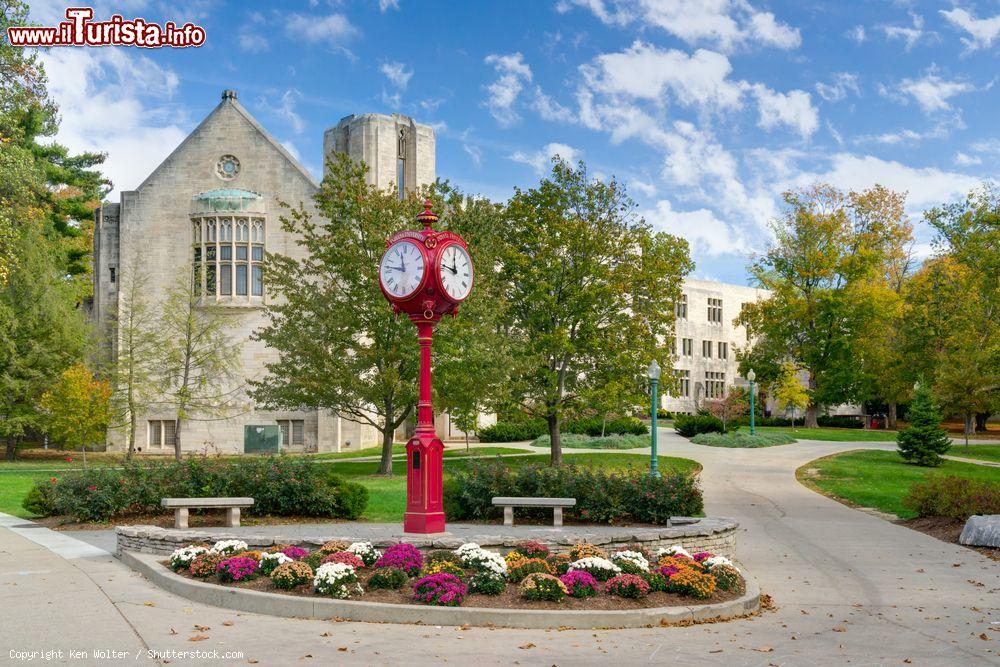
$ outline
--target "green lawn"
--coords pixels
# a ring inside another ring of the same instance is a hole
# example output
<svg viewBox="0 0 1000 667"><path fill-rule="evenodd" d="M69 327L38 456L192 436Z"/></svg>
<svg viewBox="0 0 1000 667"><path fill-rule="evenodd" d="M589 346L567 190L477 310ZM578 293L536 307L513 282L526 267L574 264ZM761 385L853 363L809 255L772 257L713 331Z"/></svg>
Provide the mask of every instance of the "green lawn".
<svg viewBox="0 0 1000 667"><path fill-rule="evenodd" d="M897 432L884 430L868 431L861 429L852 429L823 427L819 428L789 427L756 427L757 431L763 433L782 433L790 435L799 440L838 441L851 442L872 442L895 441ZM741 426L740 430L749 432L749 427Z"/></svg>
<svg viewBox="0 0 1000 667"><path fill-rule="evenodd" d="M972 445L968 446L960 445L953 445L947 454L959 457L973 459L995 462L1000 462L1000 445Z"/></svg>
<svg viewBox="0 0 1000 667"><path fill-rule="evenodd" d="M930 476L956 475L965 478L1000 482L1000 469L953 461L945 461L940 467L934 468L921 467L904 462L896 452L867 450L863 451L855 450L815 460L799 468L797 472L798 479L808 486L816 488L825 494L865 507L870 507L905 518L912 518L915 514L903 506L902 500L912 484L925 480Z"/></svg>
<svg viewBox="0 0 1000 667"><path fill-rule="evenodd" d="M24 473L6 474L0 475L0 512L26 518L32 516L21 507L23 499L34 485L36 479L46 479L45 475Z"/></svg>

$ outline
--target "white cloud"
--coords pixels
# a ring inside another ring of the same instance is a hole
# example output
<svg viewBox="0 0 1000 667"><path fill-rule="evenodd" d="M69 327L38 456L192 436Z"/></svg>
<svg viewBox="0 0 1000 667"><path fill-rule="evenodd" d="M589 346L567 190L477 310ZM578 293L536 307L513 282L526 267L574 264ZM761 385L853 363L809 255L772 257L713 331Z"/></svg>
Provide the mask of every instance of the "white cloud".
<svg viewBox="0 0 1000 667"><path fill-rule="evenodd" d="M687 211L676 211L669 200L659 200L653 209L640 211L640 215L658 230L664 231L685 239L689 242L694 253L702 255L715 256L738 253L744 254L750 249L745 241L741 238L737 229L721 220L710 210L703 208Z"/></svg>
<svg viewBox="0 0 1000 667"><path fill-rule="evenodd" d="M330 46L335 47L355 36L359 32L343 14L336 13L324 16L306 15L294 13L288 16L285 25L286 31L291 37L315 43L319 42L330 43Z"/></svg>
<svg viewBox="0 0 1000 667"><path fill-rule="evenodd" d="M897 89L898 93L913 98L925 113L932 113L951 110L949 99L958 95L975 91L976 87L967 81L955 80L947 80L938 75L935 69L931 68L921 78L906 78L899 82ZM883 92L892 97L891 91L884 90Z"/></svg>
<svg viewBox="0 0 1000 667"><path fill-rule="evenodd" d="M742 84L728 79L732 67L727 56L700 48L691 55L679 50L663 50L637 40L625 51L598 55L590 65L581 66L581 70L587 83L593 90L609 95L619 95L630 98L660 101L667 93L681 105L717 111L741 107Z"/></svg>
<svg viewBox="0 0 1000 667"><path fill-rule="evenodd" d="M270 101L264 97L259 98L258 103L261 109L267 113L274 115L288 123L296 134L302 133L306 127L306 123L296 110L297 102L301 99L302 95L297 89L287 89L280 98L277 105L272 105Z"/></svg>
<svg viewBox="0 0 1000 667"><path fill-rule="evenodd" d="M391 61L381 64L380 69L381 73L384 74L392 85L404 91L413 75L413 69L407 69L405 64L398 62Z"/></svg>
<svg viewBox="0 0 1000 667"><path fill-rule="evenodd" d="M950 10L939 10L941 14L953 25L966 31L970 36L961 40L966 46L969 51L990 48L995 40L1000 36L1000 15L994 16L990 18L978 19L971 13L964 9L957 7Z"/></svg>
<svg viewBox="0 0 1000 667"><path fill-rule="evenodd" d="M855 143L864 143L871 142L886 145L915 144L928 139L939 139L946 138L949 134L949 123L942 122L925 131L920 131L905 129L873 135L862 135L855 138Z"/></svg>
<svg viewBox="0 0 1000 667"><path fill-rule="evenodd" d="M281 145L297 160L301 161L301 153L291 140L286 140L281 142Z"/></svg>
<svg viewBox="0 0 1000 667"><path fill-rule="evenodd" d="M846 98L848 94L852 92L856 95L860 95L860 90L858 84L858 77L854 74L846 72L838 72L833 75L831 83L817 82L815 85L817 92L823 99L829 102L837 102Z"/></svg>
<svg viewBox="0 0 1000 667"><path fill-rule="evenodd" d="M858 44L865 42L867 38L866 30L863 25L856 25L845 33L846 36Z"/></svg>
<svg viewBox="0 0 1000 667"><path fill-rule="evenodd" d="M807 138L815 132L819 125L819 115L817 110L812 104L810 93L800 90L794 90L787 93L782 93L774 91L761 84L753 85L753 91L758 101L759 115L759 125L764 129L770 131L780 125L784 125L798 132L802 137Z"/></svg>
<svg viewBox="0 0 1000 667"><path fill-rule="evenodd" d="M553 157L558 156L571 164L576 162L580 157L580 151L568 145L560 143L549 143L540 150L530 153L518 151L509 156L510 160L531 166L536 173L542 174L548 171Z"/></svg>
<svg viewBox="0 0 1000 667"><path fill-rule="evenodd" d="M482 157L482 152L480 147L467 143L463 143L462 147L464 152L469 155L470 159L477 168L481 165Z"/></svg>
<svg viewBox="0 0 1000 667"><path fill-rule="evenodd" d="M567 11L573 4L587 9L605 24L622 26L635 23L645 27L651 25L659 28L689 44L709 44L726 52L740 47L767 46L788 50L797 48L802 42L798 29L778 21L772 13L757 10L748 0L620 0L614 3L616 9L612 12L603 0L561 0L556 9Z"/></svg>
<svg viewBox="0 0 1000 667"><path fill-rule="evenodd" d="M109 157L99 169L115 183L109 198L116 199L121 191L134 189L186 137L187 132L178 125L178 114L169 102L180 81L171 69L161 67L147 57L127 49L83 49L57 48L40 54L48 77L50 94L59 106L61 121L55 140L77 153L85 151L106 152ZM135 81L143 81L143 86L136 86Z"/></svg>
<svg viewBox="0 0 1000 667"><path fill-rule="evenodd" d="M509 126L521 119L514 106L526 83L530 83L532 79L532 72L519 51L511 54L502 55L498 54L490 54L483 60L487 64L493 66L499 77L487 87L488 97L486 104L494 118L503 126Z"/></svg>
<svg viewBox="0 0 1000 667"><path fill-rule="evenodd" d="M980 165L982 162L982 157L971 155L961 152L957 152L954 159L954 163L959 166L966 166L964 167Z"/></svg>
<svg viewBox="0 0 1000 667"><path fill-rule="evenodd" d="M654 184L638 179L631 179L627 181L628 187L642 194L647 197L652 197L656 195L657 190Z"/></svg>
<svg viewBox="0 0 1000 667"><path fill-rule="evenodd" d="M879 27L885 34L888 39L898 39L904 41L906 51L910 51L921 39L928 38L935 38L937 34L931 33L927 33L923 30L924 24L923 16L910 12L911 22L910 26L890 25L883 25Z"/></svg>
<svg viewBox="0 0 1000 667"><path fill-rule="evenodd" d="M398 11L400 9L399 4L399 0L379 0L379 7L381 12L384 13L390 9L396 10Z"/></svg>
<svg viewBox="0 0 1000 667"><path fill-rule="evenodd" d="M259 28L266 20L260 12L252 11L247 16L249 21L238 29L237 39L240 49L247 52L258 53L268 51L270 47L268 40L262 33Z"/></svg>
<svg viewBox="0 0 1000 667"><path fill-rule="evenodd" d="M540 87L536 86L533 107L544 120L569 123L575 121L576 117L572 110L559 103L544 93Z"/></svg>

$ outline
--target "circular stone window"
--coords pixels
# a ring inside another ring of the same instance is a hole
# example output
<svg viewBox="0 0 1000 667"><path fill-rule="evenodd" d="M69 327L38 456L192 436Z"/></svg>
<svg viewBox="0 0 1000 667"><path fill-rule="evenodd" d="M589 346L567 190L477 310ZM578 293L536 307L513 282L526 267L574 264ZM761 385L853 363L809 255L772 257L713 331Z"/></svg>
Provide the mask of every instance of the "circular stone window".
<svg viewBox="0 0 1000 667"><path fill-rule="evenodd" d="M233 180L240 172L241 167L239 161L234 155L223 155L218 161L216 165L216 175L223 180Z"/></svg>

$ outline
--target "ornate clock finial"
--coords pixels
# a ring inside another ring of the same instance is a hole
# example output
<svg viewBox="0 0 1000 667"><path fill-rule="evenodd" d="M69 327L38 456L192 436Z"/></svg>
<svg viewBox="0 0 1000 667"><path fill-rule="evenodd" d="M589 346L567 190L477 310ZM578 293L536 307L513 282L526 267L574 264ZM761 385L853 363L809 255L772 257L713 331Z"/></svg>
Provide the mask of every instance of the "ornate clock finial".
<svg viewBox="0 0 1000 667"><path fill-rule="evenodd" d="M428 199L425 199L424 206L425 206L424 211L416 216L417 221L422 223L425 229L429 231L431 228L432 224L438 220L438 216L431 211L432 202Z"/></svg>

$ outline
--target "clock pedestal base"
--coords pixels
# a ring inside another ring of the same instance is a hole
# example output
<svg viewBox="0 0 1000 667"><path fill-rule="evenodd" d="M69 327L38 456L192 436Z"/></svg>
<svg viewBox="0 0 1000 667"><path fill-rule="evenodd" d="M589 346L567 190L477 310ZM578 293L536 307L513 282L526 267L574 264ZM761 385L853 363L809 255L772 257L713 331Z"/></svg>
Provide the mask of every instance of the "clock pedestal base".
<svg viewBox="0 0 1000 667"><path fill-rule="evenodd" d="M443 508L442 479L442 467L443 443L433 434L417 434L406 444L407 464L407 503L403 527L404 533L440 533L445 531L445 516Z"/></svg>

